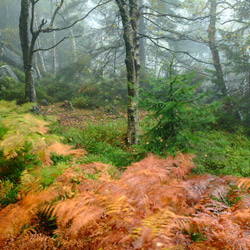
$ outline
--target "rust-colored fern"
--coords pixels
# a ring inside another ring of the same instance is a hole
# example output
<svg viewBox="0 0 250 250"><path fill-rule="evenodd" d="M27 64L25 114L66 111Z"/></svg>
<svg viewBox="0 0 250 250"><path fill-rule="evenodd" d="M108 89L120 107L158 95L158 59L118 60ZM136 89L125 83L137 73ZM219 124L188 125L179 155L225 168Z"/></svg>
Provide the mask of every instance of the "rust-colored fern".
<svg viewBox="0 0 250 250"><path fill-rule="evenodd" d="M250 249L250 213L249 208L250 200L247 193L248 181L231 177L217 177L209 175L187 175L194 166L191 156L180 154L176 158L170 157L160 159L152 155L129 167L117 179L117 174L113 177L110 165L95 163L79 165L66 169L47 190L30 191L15 205L10 205L0 212L0 243L7 249L90 249L94 250L101 249L109 250L120 249L157 249L185 249L189 250L208 249ZM38 221L40 212L47 219L51 218L55 219L57 228L51 232L44 233ZM21 230L25 226L27 230Z"/></svg>

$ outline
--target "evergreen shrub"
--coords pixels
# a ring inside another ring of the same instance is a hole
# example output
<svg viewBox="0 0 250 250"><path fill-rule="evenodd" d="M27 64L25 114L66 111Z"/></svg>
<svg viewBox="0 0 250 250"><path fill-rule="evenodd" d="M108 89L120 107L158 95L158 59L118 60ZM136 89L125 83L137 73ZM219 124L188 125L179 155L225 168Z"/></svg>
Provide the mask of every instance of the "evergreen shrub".
<svg viewBox="0 0 250 250"><path fill-rule="evenodd" d="M197 94L196 91L198 84L190 84L194 74L185 74L177 75L173 73L171 64L170 66L170 72L168 77L161 79L154 80L149 83L150 91L141 90L141 95L140 106L148 112L147 116L144 123L144 128L146 131L142 137L143 139L143 145L146 150L158 154L163 155L167 152L170 153L174 153L178 151L187 151L190 145L195 142L198 138L194 135L194 131L207 125L214 122L215 118L212 112L213 108L217 105L208 105L202 103L202 99L206 94Z"/></svg>

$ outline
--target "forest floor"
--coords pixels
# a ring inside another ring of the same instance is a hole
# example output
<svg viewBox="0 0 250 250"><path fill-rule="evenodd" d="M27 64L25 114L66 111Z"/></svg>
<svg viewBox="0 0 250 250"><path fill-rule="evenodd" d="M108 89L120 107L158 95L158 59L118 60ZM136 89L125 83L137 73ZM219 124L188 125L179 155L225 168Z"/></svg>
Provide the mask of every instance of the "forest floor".
<svg viewBox="0 0 250 250"><path fill-rule="evenodd" d="M39 109L42 116L54 116L59 124L67 127L71 127L83 129L86 123L94 123L103 124L121 119L127 119L127 112L125 108L121 109L108 109L103 107L96 109L91 109L67 108L63 107L63 103L51 104L53 105L45 106L39 105ZM140 111L139 114L140 120L146 115L146 111Z"/></svg>
<svg viewBox="0 0 250 250"><path fill-rule="evenodd" d="M64 108L59 104L39 108L43 115L56 117L58 124L52 124L48 127L49 120L26 112L12 103L3 103L0 113L2 119L0 125L0 141L2 148L2 174L6 175L0 182L0 194L6 202L0 209L0 249L11 250L35 249L40 250L70 250L79 249L102 250L201 250L205 249L216 250L250 250L250 178L240 178L229 175L232 170L240 176L249 176L249 139L241 136L230 137L222 132L207 132L205 139L196 147L200 149L200 163L223 170L224 176L217 176L206 173L201 175L193 162L193 155L177 153L175 157L167 156L160 158L151 154L140 160L136 158L136 152L125 150L121 140L126 128L126 112L109 113L104 109L88 110ZM240 145L242 151L234 151ZM12 194L14 187L18 196Z"/></svg>

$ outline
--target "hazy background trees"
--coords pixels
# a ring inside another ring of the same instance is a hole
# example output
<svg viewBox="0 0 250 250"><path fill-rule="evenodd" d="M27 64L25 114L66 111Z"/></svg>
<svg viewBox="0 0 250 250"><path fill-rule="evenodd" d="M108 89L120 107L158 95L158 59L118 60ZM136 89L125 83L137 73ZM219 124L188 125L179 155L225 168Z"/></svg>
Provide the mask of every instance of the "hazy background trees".
<svg viewBox="0 0 250 250"><path fill-rule="evenodd" d="M231 113L240 122L246 122L249 118L250 76L249 62L250 44L248 33L249 29L249 19L248 15L250 6L247 1L235 0L220 2L216 0L202 0L188 1L180 0L156 1L152 0L128 1L101 1L91 0L87 1L75 0L69 0L62 5L53 22L54 31L41 33L36 40L34 51L33 74L37 83L38 101L45 98L52 102L68 100L72 100L76 106L92 106L124 104L128 101L127 94L127 80L133 84L128 62L128 50L139 61L136 74L142 88L147 88L149 79L166 77L168 73L168 67L174 55L175 59L172 66L176 74L195 72L195 76L190 84L200 81L199 91L204 92L209 90L211 94L207 100L222 100L225 112ZM20 43L18 37L18 17L20 13L20 5L18 0L9 1L3 0L0 4L0 19L1 48L8 49L17 55L22 56ZM53 12L59 6L60 0L37 1L34 16L34 30L39 29L43 19L50 23ZM136 29L132 28L133 39L139 44L133 44L135 51L131 51L131 45L127 44L127 35L124 35L129 23L124 20L122 5L128 11L129 15L134 14L136 18L129 19L132 26L137 25ZM1 61L6 61L4 56L1 51ZM51 46L53 50L47 51ZM70 26L77 20L75 25Z"/></svg>

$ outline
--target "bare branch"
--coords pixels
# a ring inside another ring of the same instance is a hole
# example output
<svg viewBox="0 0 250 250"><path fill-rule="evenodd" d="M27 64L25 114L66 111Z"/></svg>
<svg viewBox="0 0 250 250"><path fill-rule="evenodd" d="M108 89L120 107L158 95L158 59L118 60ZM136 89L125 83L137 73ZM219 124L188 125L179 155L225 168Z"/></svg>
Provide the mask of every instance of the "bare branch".
<svg viewBox="0 0 250 250"><path fill-rule="evenodd" d="M184 54L188 55L189 57L198 62L201 63L208 65L213 65L213 63L206 62L198 59L193 56L188 52L184 51L176 51L168 48L162 45L160 45L155 42L155 38L153 38L147 35L141 34L139 34L139 35L144 37L148 39L156 46L165 50L169 51L169 52L177 54L177 53Z"/></svg>
<svg viewBox="0 0 250 250"><path fill-rule="evenodd" d="M64 0L61 0L60 4L58 5L53 14L48 28L52 28L54 24L54 21L59 10L61 9L64 2Z"/></svg>
<svg viewBox="0 0 250 250"><path fill-rule="evenodd" d="M67 26L60 28L51 28L50 26L45 29L42 30L43 33L49 33L55 31L60 31L68 29L72 27L76 24L82 21L88 17L91 13L99 7L104 5L112 1L113 0L109 0L103 3L100 3L103 1L101 0L98 5L97 5L90 10L86 15L79 19L75 21L71 24Z"/></svg>
<svg viewBox="0 0 250 250"><path fill-rule="evenodd" d="M38 48L40 49L33 50L32 54L33 52L33 54L39 51L46 51L50 50L54 48L60 44L65 40L73 37L71 36L67 36L65 37L58 42L54 45L48 48L42 49L44 48ZM79 36L74 36L74 38L81 37L81 35L77 35Z"/></svg>
<svg viewBox="0 0 250 250"><path fill-rule="evenodd" d="M35 0L31 0L31 7L32 5L31 10L31 16L30 27L30 31L33 36L34 33L34 21L35 7L36 3L40 0L33 1Z"/></svg>
<svg viewBox="0 0 250 250"><path fill-rule="evenodd" d="M150 13L148 12L143 12L142 15L145 15L157 17L170 17L174 18L181 19L189 21L193 21L202 20L209 18L209 15L200 17L192 18L190 18L182 16L170 14L169 13L165 14L161 13L158 11L147 6L144 8L150 9L150 10L155 12L157 14L155 14L151 12Z"/></svg>

